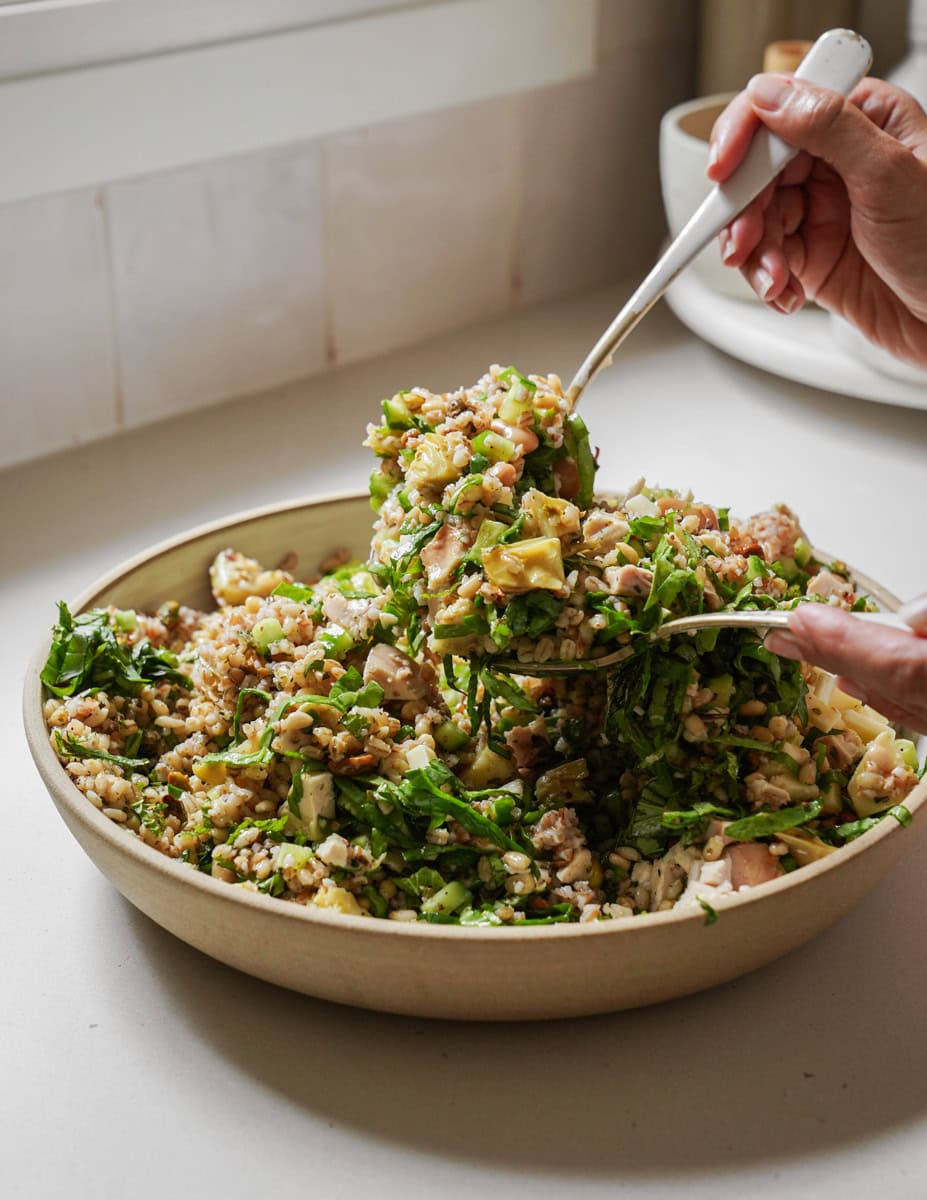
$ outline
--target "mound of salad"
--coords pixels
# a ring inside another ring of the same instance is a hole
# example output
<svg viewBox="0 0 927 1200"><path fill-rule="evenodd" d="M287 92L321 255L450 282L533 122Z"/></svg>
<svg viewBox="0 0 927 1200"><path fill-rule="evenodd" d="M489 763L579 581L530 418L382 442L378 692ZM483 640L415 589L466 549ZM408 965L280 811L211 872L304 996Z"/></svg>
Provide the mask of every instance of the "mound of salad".
<svg viewBox="0 0 927 1200"><path fill-rule="evenodd" d="M684 492L636 484L621 496L595 494L596 454L558 379L495 366L473 386L438 395L420 387L390 397L366 441L378 460L369 485L376 520L366 561L338 552L308 578L293 558L268 566L233 548L219 553L209 573L217 608L203 613L169 598L154 614L108 607L74 615L62 603L43 677L48 734L64 767L91 804L154 849L228 883L286 901L360 916L469 925L526 925L623 919L682 906L702 910L711 922L726 899L829 855L885 818L908 823L905 801L923 771L913 743L815 667L776 658L753 631L723 629L655 641L646 635L672 616L825 602L855 611L874 608L841 562L819 562L795 515L782 505L743 521ZM615 668L558 676L520 673L515 663L593 662L623 645L634 651Z"/></svg>

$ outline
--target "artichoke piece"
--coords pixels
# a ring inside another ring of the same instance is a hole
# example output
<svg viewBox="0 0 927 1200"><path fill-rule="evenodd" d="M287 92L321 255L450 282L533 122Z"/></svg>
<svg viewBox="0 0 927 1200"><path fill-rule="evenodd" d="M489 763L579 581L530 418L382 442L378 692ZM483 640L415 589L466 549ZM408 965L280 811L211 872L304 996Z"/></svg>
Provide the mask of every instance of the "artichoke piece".
<svg viewBox="0 0 927 1200"><path fill-rule="evenodd" d="M318 907L329 909L344 914L358 916L368 915L358 902L354 895L340 886L322 887L313 897L310 903Z"/></svg>
<svg viewBox="0 0 927 1200"><path fill-rule="evenodd" d="M291 580L291 576L279 569L267 570L256 560L228 548L217 555L210 567L209 573L212 592L219 606L233 606L242 604L251 595L267 597L280 583Z"/></svg>
<svg viewBox="0 0 927 1200"><path fill-rule="evenodd" d="M506 782L514 776L515 768L512 761L500 755L487 746L482 746L477 752L472 761L457 771L466 788L477 790Z"/></svg>
<svg viewBox="0 0 927 1200"><path fill-rule="evenodd" d="M887 719L875 710L865 704L846 709L843 713L843 721L846 727L859 735L864 742L871 742L876 740L886 732L891 733Z"/></svg>
<svg viewBox="0 0 927 1200"><path fill-rule="evenodd" d="M484 571L489 582L504 592L517 593L540 589L558 592L565 588L565 580L560 541L555 537L539 537L509 544L503 544L484 550L482 558Z"/></svg>
<svg viewBox="0 0 927 1200"><path fill-rule="evenodd" d="M559 539L572 541L579 537L580 531L580 511L576 505L563 498L548 496L536 489L529 489L522 497L521 508L526 517L525 530L531 537L555 537Z"/></svg>
<svg viewBox="0 0 927 1200"><path fill-rule="evenodd" d="M864 818L885 810L902 800L916 781L916 774L905 761L905 746L897 740L891 727L885 729L867 745L848 785L848 794L853 807L859 817Z"/></svg>
<svg viewBox="0 0 927 1200"><path fill-rule="evenodd" d="M418 487L438 491L458 478L462 472L454 465L451 447L444 436L436 433L427 433L421 438L416 446L414 455L406 473L407 482Z"/></svg>
<svg viewBox="0 0 927 1200"><path fill-rule="evenodd" d="M535 795L538 802L545 807L560 807L591 802L592 797L584 784L590 774L585 757L559 765L539 776L535 786Z"/></svg>
<svg viewBox="0 0 927 1200"><path fill-rule="evenodd" d="M775 835L776 839L788 846L790 853L799 866L805 866L812 862L826 857L835 851L837 847L829 845L810 833L799 829L795 829L788 832L782 832Z"/></svg>

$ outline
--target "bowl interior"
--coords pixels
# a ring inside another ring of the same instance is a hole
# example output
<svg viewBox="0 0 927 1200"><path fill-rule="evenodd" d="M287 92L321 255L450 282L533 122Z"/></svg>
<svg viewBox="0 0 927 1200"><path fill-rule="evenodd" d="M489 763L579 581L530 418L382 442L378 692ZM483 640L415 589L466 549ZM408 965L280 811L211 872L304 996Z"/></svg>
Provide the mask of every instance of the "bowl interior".
<svg viewBox="0 0 927 1200"><path fill-rule="evenodd" d="M334 553L346 548L353 558L367 559L373 517L367 496L347 493L316 502L302 500L254 512L200 528L134 558L108 576L92 585L75 603L82 608L115 603L153 612L164 600L173 600L206 610L215 606L209 587L208 568L217 553L231 547L272 567L294 554L297 562L291 569L299 579L309 579L318 574L321 564Z"/></svg>
<svg viewBox="0 0 927 1200"><path fill-rule="evenodd" d="M677 127L683 133L699 142L708 143L714 123L726 106L726 100L719 100L710 99L704 107L700 107L681 113L677 119Z"/></svg>

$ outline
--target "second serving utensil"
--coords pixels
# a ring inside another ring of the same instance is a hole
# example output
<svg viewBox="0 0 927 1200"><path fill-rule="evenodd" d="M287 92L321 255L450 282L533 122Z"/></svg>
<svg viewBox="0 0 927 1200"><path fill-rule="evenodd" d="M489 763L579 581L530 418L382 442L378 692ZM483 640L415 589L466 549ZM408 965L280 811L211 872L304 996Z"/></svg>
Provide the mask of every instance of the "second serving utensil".
<svg viewBox="0 0 927 1200"><path fill-rule="evenodd" d="M508 660L498 661L495 665L507 671L526 676L549 677L606 669L630 658L636 652L636 644L640 639L661 640L672 636L716 628L748 628L758 630L768 630L787 627L790 610L784 609L760 610L723 611L686 616L670 620L650 631L631 635L631 640L617 650L595 658L568 661L558 660L543 662ZM896 613L876 612L852 614L855 619L870 623L879 624L912 633L911 627Z"/></svg>

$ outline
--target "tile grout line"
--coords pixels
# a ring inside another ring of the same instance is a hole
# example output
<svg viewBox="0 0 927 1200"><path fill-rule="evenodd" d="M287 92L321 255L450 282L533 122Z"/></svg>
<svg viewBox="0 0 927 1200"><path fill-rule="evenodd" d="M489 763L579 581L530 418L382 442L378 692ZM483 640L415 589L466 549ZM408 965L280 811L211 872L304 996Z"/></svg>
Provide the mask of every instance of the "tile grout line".
<svg viewBox="0 0 927 1200"><path fill-rule="evenodd" d="M509 278L510 312L520 308L524 287L524 274L522 262L523 246L522 234L525 220L527 203L526 182L528 175L528 151L529 97L537 97L539 90L522 93L516 97L519 145L518 150L518 169L515 174L514 197L511 216L511 236Z"/></svg>
<svg viewBox="0 0 927 1200"><path fill-rule="evenodd" d="M338 366L338 348L335 324L334 293L331 283L331 250L329 234L330 182L330 166L329 143L336 134L317 139L319 154L319 215L320 229L322 314L323 328L323 347L326 371Z"/></svg>
<svg viewBox="0 0 927 1200"><path fill-rule="evenodd" d="M109 299L109 310L113 364L113 389L114 411L117 430L125 430L125 405L122 372L122 358L119 339L114 254L114 249L111 228L111 213L109 203L109 185L103 185L97 190L98 202L103 222L104 242Z"/></svg>

